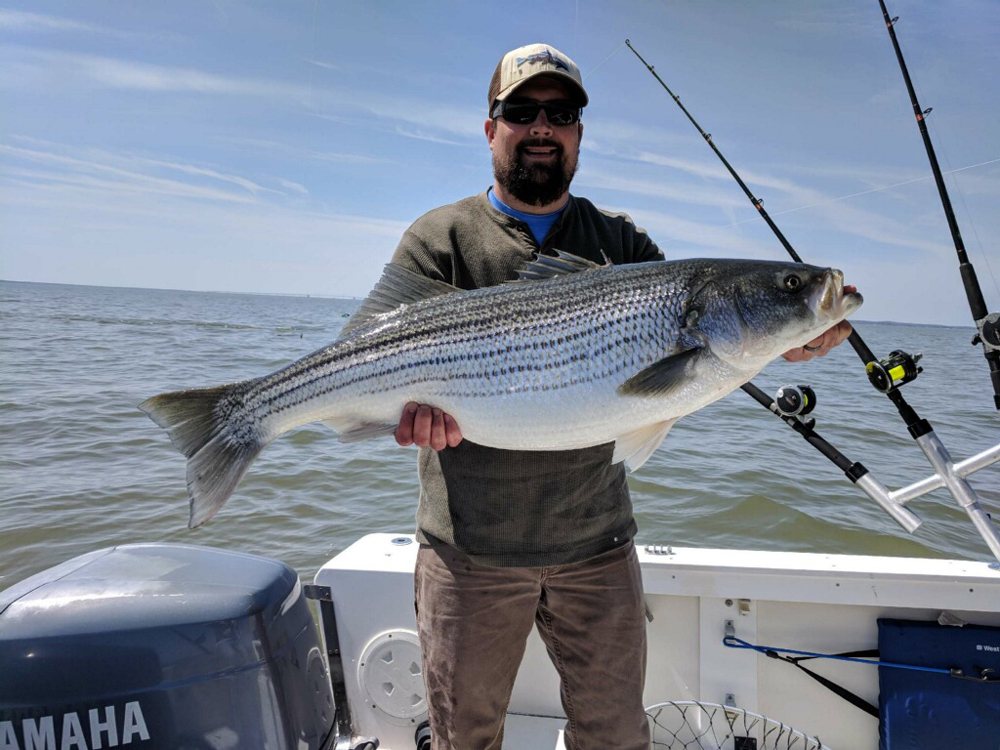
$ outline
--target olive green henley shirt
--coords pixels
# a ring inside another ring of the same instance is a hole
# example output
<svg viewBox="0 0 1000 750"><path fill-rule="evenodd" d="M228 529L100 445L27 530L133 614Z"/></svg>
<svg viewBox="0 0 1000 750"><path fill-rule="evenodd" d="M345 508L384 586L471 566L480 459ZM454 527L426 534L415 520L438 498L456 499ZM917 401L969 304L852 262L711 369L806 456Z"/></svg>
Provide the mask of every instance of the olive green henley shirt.
<svg viewBox="0 0 1000 750"><path fill-rule="evenodd" d="M561 565L581 561L623 545L632 538L636 530L623 463L612 464L613 443L570 451L515 451L494 449L463 440L458 447L437 451L422 447L417 460L421 490L417 515L417 538L422 544L450 544L481 564L506 567ZM515 278L519 269L537 254L562 250L601 263L603 252L615 265L664 259L654 242L624 214L602 211L585 199L571 196L564 210L539 247L527 225L491 206L486 192L431 211L418 219L404 234L391 262L465 290L496 285Z"/></svg>

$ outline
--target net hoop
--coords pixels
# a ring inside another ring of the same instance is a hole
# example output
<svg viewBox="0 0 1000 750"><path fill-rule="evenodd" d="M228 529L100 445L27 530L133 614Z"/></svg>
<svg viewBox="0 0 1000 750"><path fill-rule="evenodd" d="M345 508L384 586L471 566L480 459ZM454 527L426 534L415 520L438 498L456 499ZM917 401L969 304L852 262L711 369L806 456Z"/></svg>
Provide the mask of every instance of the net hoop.
<svg viewBox="0 0 1000 750"><path fill-rule="evenodd" d="M719 704L696 701L666 701L646 708L651 734L651 749L656 750L833 750L815 737L811 737L782 723L748 710Z"/></svg>

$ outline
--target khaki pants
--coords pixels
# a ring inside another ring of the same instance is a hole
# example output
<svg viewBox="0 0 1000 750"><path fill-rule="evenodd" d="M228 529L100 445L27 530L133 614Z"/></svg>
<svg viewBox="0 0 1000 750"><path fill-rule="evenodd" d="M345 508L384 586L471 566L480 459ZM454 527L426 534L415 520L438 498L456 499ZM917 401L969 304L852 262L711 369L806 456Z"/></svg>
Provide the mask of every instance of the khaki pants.
<svg viewBox="0 0 1000 750"><path fill-rule="evenodd" d="M504 568L479 566L452 547L422 547L418 554L415 585L418 628L422 647L433 750L501 750L504 719L531 625L536 626L560 677L562 703L567 717L566 746L568 750L648 750L650 741L642 700L646 658L645 608L635 547L631 544L577 564L536 568Z"/></svg>

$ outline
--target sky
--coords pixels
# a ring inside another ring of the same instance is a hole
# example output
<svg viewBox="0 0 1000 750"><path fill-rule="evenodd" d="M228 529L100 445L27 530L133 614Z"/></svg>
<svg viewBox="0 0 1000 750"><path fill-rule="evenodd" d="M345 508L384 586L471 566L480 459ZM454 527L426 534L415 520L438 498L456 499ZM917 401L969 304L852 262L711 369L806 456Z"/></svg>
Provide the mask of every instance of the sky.
<svg viewBox="0 0 1000 750"><path fill-rule="evenodd" d="M581 68L591 101L584 114L581 166L571 190L604 208L628 212L669 257L786 258L784 250L682 112L623 42L627 37L681 99L807 262L841 268L866 297L859 319L971 326L954 247L877 0L739 2L734 0L507 2L462 2L178 0L168 2L0 0L0 279L178 289L362 297L372 287L406 227L424 212L486 189L493 179L484 130L488 81L499 58L515 46L544 41L570 56ZM1000 309L1000 46L1000 4L995 0L891 0L890 8L922 108L933 107L928 122L967 248L991 312Z"/></svg>

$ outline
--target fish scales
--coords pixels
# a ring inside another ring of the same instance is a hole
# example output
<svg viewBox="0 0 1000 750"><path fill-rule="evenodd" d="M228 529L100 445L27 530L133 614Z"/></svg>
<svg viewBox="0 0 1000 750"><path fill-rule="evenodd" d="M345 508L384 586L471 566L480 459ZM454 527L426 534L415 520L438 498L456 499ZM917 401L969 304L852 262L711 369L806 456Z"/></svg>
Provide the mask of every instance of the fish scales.
<svg viewBox="0 0 1000 750"><path fill-rule="evenodd" d="M797 264L715 260L678 261L602 267L560 252L559 259L540 259L528 270L534 280L463 292L392 265L337 342L262 378L212 388L161 394L141 404L187 457L192 526L200 525L221 507L260 450L280 434L311 421L324 421L351 441L391 434L406 402L431 404L454 416L467 439L497 448L559 450L615 442L614 460L628 460L631 469L641 465L678 418L715 400L750 379L779 353L810 340L860 306L860 294L845 294L841 272Z"/></svg>
<svg viewBox="0 0 1000 750"><path fill-rule="evenodd" d="M631 280L601 276L587 280L590 284L564 283L559 291L541 288L510 295L510 287L487 288L474 303L458 307L444 297L428 301L420 311L406 316L402 310L391 320L369 328L288 368L293 372L263 380L259 386L261 407L289 408L321 395L337 393L340 401L433 382L427 397L482 398L570 387L650 363L663 354L677 325L663 325L655 313L665 307L659 294L654 296ZM672 295L676 312L683 307L683 294ZM549 376L545 378L522 378L524 372ZM561 379L572 368L573 377ZM607 336L612 328L618 332L614 337ZM637 362L636 354L647 354Z"/></svg>

